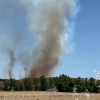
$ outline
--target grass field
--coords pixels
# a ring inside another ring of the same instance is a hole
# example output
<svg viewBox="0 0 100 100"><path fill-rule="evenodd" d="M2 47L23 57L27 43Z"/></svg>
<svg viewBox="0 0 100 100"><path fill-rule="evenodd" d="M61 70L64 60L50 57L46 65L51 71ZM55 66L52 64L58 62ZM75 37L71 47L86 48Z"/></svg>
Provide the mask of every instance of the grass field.
<svg viewBox="0 0 100 100"><path fill-rule="evenodd" d="M92 94L78 93L65 93L51 92L0 92L0 100L89 100L87 99L92 100L100 100L100 94Z"/></svg>

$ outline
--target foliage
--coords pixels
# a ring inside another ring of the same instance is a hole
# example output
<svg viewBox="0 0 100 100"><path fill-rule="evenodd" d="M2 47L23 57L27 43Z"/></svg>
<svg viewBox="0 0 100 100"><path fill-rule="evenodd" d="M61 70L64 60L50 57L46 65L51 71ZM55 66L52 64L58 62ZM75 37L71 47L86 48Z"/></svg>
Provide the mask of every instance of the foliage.
<svg viewBox="0 0 100 100"><path fill-rule="evenodd" d="M31 79L29 78L24 78L23 82L24 84L25 91L31 91L33 88L33 83Z"/></svg>
<svg viewBox="0 0 100 100"><path fill-rule="evenodd" d="M85 78L85 79L79 77L75 78L71 78L68 76L63 74L58 77L51 77L47 78L44 76L38 77L40 78L34 78L32 79L28 78L24 78L22 81L18 80L20 81L11 78L11 79L4 81L4 87L0 87L1 90L7 91L11 91L13 89L15 91L33 91L31 90L38 91L46 91L48 89L52 88L57 87L58 91L61 92L73 92L73 89L76 85L76 92L86 92L88 89L88 92L93 92L91 93L95 92L94 93L100 92L100 88L97 86L100 86L100 80L96 80L92 77L89 79Z"/></svg>
<svg viewBox="0 0 100 100"><path fill-rule="evenodd" d="M42 91L46 91L47 89L47 78L46 80L45 76L41 76L39 80L40 80L40 90Z"/></svg>

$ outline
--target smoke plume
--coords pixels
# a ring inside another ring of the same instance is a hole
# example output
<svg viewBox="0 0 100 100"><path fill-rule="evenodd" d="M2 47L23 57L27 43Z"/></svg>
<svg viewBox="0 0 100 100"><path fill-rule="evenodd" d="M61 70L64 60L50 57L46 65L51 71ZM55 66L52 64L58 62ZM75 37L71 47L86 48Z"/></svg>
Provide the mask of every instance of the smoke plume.
<svg viewBox="0 0 100 100"><path fill-rule="evenodd" d="M57 67L59 63L61 57L63 53L62 46L62 40L64 37L64 31L65 19L69 17L72 13L73 12L74 0L61 0L63 1L57 0L39 0L41 1L40 4L41 5L39 9L39 7L36 8L34 12L35 16L34 18L33 15L31 11L28 13L28 19L30 27L32 34L35 31L38 35L38 43L35 49L34 48L34 52L38 51L38 57L36 61L37 62L34 62L30 70L29 75L30 78L34 77L38 77L42 75L48 76L52 73L53 69ZM42 50L40 49L44 50L45 53L39 55L39 52ZM36 25L34 23L35 21Z"/></svg>
<svg viewBox="0 0 100 100"><path fill-rule="evenodd" d="M12 69L14 65L15 61L15 58L14 51L9 48L7 48L7 51L9 55L10 61L10 62L8 66L9 66L8 74L10 78L13 78L13 74Z"/></svg>
<svg viewBox="0 0 100 100"><path fill-rule="evenodd" d="M10 31L8 32L4 32L7 34L6 39L7 37L7 42L4 41L5 37L5 34L3 40L0 40L3 44L2 43L2 47L4 51L6 48L9 53L10 60L9 65L9 71L8 71L10 79L13 75L12 68L14 67L15 63L16 62L21 64L20 67L21 69L22 67L25 73L25 77L31 77L29 78L38 77L42 75L49 76L50 76L57 67L61 61L62 57L64 53L63 51L65 36L66 34L67 38L70 36L70 32L68 30L70 26L70 18L74 17L76 10L76 0L14 0L10 0L6 2L6 0L0 1L0 3L4 6L0 7L2 8L0 12L0 23L3 23L4 27L6 25ZM18 15L14 13L18 11ZM16 56L16 61L15 58L15 54ZM9 16L7 16L8 14L9 12ZM12 33L14 34L9 34ZM9 49L12 48L14 49ZM21 76L21 71L20 74Z"/></svg>

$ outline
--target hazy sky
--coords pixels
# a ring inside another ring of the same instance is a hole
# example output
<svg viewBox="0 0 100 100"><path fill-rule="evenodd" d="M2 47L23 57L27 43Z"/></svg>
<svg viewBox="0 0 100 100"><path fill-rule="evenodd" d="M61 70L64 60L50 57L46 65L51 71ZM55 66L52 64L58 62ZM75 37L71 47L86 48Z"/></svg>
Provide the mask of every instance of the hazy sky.
<svg viewBox="0 0 100 100"><path fill-rule="evenodd" d="M96 74L92 70L96 69L97 70L100 72L100 32L99 34L100 30L100 0L79 0L80 10L75 19L75 27L73 37L72 36L73 41L71 44L71 49L68 49L71 51L67 54L65 56L64 54L63 61L60 67L56 69L56 72L54 76L58 76L61 74L65 74L71 77L92 77L96 78ZM3 37L11 38L12 37L7 37L7 35L1 33L6 33L6 31L9 35L11 33L10 28L11 30L12 26L16 27L20 30L17 30L22 33L22 36L24 32L24 42L21 42L21 43L17 49L17 47L13 47L16 49L16 54L17 54L19 49L21 49L23 52L23 46L27 51L27 48L31 48L31 49L34 47L35 43L34 44L35 39L32 38L31 35L27 34L28 30L27 25L24 19L24 11L20 11L21 6L20 5L18 10L17 8L16 10L17 16L15 13L15 16L7 16L9 17L16 18L14 24L8 24L10 20L4 20L6 21L2 24L0 24L0 39L3 40ZM4 67L10 62L7 62L9 58L10 57L6 58L6 56L1 53L0 56L0 78L4 78L4 75L6 78L6 73L4 73ZM17 78L20 76L18 75L20 71L19 69L20 65L17 63L15 68L14 70L15 74L15 78ZM2 43L0 43L0 51L2 48ZM3 17L1 21L0 19L0 23L2 23ZM20 29L22 27L22 25L24 30ZM12 5L10 9L14 8L13 7ZM34 46L32 47L31 47L31 43ZM27 45L26 49L25 46L25 45ZM8 41L9 43L12 41ZM22 14L19 13L23 12ZM5 42L6 40L2 41ZM16 6L18 6L17 3ZM27 39L30 38L30 40ZM7 44L6 42L5 45ZM67 47L67 42L66 45ZM10 15L9 13L8 15ZM11 45L13 45L12 43ZM22 24L19 24L20 23Z"/></svg>
<svg viewBox="0 0 100 100"><path fill-rule="evenodd" d="M61 74L63 73L68 75L72 77L79 77L77 76L84 77L92 77L96 78L96 75L92 70L96 69L97 70L100 72L100 10L99 12L100 6L100 0L80 0L80 4L79 2L81 8L80 12L79 12L75 22L75 29L74 33L73 40L75 44L75 48L74 52L71 53L65 56L64 56L63 60L63 64L61 68L57 71L56 75Z"/></svg>

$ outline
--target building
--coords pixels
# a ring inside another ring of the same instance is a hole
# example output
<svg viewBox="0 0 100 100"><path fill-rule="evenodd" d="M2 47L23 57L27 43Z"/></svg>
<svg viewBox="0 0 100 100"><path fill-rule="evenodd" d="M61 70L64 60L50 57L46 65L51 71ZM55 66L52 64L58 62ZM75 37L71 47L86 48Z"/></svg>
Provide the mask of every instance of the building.
<svg viewBox="0 0 100 100"><path fill-rule="evenodd" d="M46 91L51 92L58 92L58 90L55 86L54 88L49 89Z"/></svg>

